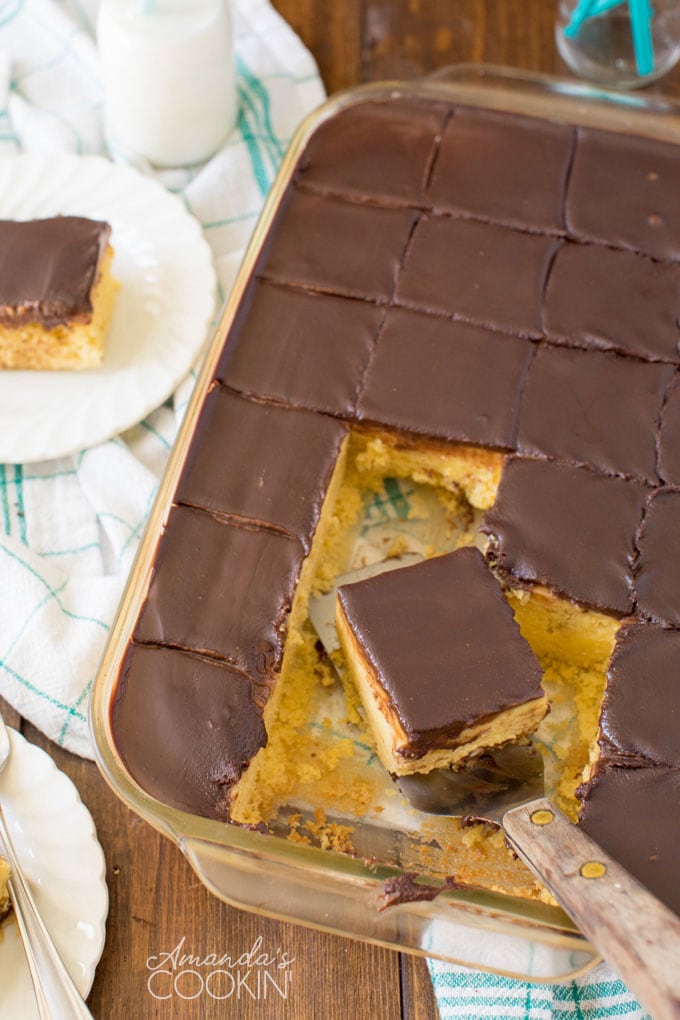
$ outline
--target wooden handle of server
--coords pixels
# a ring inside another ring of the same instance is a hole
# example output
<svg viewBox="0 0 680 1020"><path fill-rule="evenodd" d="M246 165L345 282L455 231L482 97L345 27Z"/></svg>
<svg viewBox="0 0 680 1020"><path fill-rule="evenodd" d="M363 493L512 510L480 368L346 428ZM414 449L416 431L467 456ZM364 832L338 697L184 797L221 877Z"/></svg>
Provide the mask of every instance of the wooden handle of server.
<svg viewBox="0 0 680 1020"><path fill-rule="evenodd" d="M577 826L573 824L545 798L507 812L502 820L505 832L518 854L543 882L582 931L656 1020L680 1020L680 919L610 857Z"/></svg>

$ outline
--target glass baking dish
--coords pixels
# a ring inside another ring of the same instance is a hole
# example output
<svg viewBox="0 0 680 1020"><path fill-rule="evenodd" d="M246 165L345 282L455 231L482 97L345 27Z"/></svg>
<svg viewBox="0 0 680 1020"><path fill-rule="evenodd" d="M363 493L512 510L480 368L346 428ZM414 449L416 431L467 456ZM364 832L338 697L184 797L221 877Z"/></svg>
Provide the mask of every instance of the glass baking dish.
<svg viewBox="0 0 680 1020"><path fill-rule="evenodd" d="M383 945L535 981L550 981L574 977L599 962L599 956L560 909L543 903L475 889L447 889L431 900L395 903L384 910L386 883L403 874L403 869L379 862L399 859L396 848L402 833L357 821L359 854L352 856L188 814L152 798L133 781L115 748L109 714L122 658L147 590L157 545L196 423L201 403L214 374L223 344L302 149L319 124L353 103L396 95L419 96L680 142L680 105L663 98L605 92L587 85L507 69L463 64L412 83L383 83L357 87L332 97L303 123L292 142L254 232L237 279L209 347L138 552L100 668L92 697L91 720L97 765L122 801L177 844L206 886L216 895L237 907Z"/></svg>

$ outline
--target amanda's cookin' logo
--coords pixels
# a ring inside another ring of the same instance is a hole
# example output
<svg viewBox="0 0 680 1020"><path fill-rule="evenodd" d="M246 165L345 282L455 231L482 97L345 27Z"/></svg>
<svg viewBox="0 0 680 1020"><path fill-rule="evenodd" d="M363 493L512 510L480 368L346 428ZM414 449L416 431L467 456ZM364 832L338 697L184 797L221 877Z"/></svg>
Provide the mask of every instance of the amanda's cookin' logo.
<svg viewBox="0 0 680 1020"><path fill-rule="evenodd" d="M147 989L155 999L166 1000L175 997L186 1000L193 1000L205 995L216 1000L243 999L264 1000L274 997L287 999L292 979L292 965L295 959L277 947L273 953L263 949L263 937L259 935L250 949L235 958L229 953L219 954L213 952L203 956L186 953L186 936L184 936L171 952L162 952L147 959L146 964L148 970Z"/></svg>

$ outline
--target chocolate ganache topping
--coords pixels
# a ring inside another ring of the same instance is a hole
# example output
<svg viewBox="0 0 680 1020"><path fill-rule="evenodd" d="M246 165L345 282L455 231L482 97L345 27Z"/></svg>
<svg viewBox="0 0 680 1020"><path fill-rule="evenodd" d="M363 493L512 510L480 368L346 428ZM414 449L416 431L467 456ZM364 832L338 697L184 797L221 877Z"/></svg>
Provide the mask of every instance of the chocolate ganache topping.
<svg viewBox="0 0 680 1020"><path fill-rule="evenodd" d="M49 328L71 321L88 321L92 313L91 293L99 273L100 261L110 238L110 228L107 223L74 216L60 216L48 219L27 221L0 221L0 323L10 327L35 322Z"/></svg>

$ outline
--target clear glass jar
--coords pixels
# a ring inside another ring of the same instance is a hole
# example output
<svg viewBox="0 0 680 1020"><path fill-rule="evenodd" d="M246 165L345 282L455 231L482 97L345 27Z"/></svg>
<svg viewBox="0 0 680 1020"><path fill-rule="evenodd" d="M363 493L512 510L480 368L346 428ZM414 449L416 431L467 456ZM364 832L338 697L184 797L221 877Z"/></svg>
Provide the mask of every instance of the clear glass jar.
<svg viewBox="0 0 680 1020"><path fill-rule="evenodd" d="M662 76L674 66L680 57L680 0L651 0L648 7L645 3L614 2L609 7L606 0L588 4L588 0L559 0L555 34L558 49L563 59L578 76L614 87L640 87ZM631 12L633 8L637 9L643 22L645 13L649 12L649 27L651 46L648 62L644 60L644 25L636 53ZM592 14L578 24L579 15L588 10L602 12Z"/></svg>
<svg viewBox="0 0 680 1020"><path fill-rule="evenodd" d="M97 25L97 38L105 80L105 129L110 148L134 159L142 156L155 166L172 167L191 165L205 160L217 151L235 124L237 112L237 100L232 37L227 0L102 0Z"/></svg>

